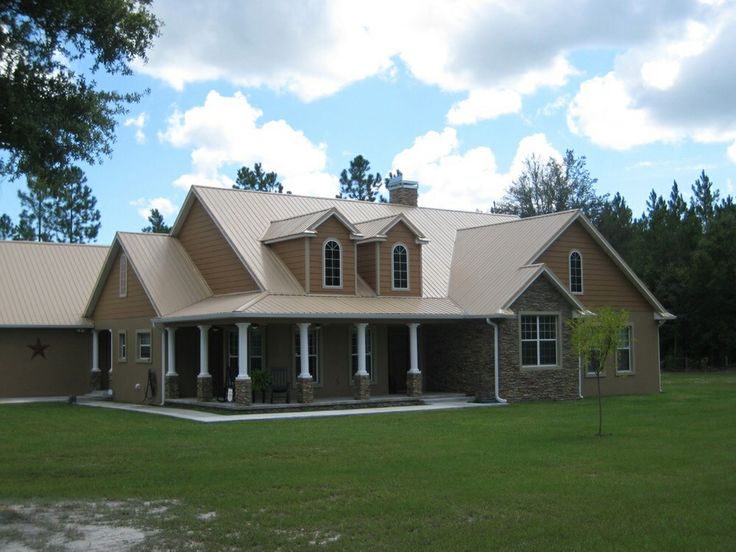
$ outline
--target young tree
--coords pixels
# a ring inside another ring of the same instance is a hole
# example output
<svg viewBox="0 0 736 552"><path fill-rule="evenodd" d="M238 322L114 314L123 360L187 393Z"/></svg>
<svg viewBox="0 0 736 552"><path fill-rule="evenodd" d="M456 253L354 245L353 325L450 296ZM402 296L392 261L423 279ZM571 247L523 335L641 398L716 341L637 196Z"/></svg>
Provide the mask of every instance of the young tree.
<svg viewBox="0 0 736 552"><path fill-rule="evenodd" d="M597 386L599 423L597 436L603 436L602 413L602 402L600 386L600 375L605 366L608 359L613 358L622 341L622 333L626 326L629 316L625 310L617 310L607 307L600 307L593 315L571 320L570 325L572 332L572 346L580 356L584 366L591 366L595 369Z"/></svg>
<svg viewBox="0 0 736 552"><path fill-rule="evenodd" d="M150 214L148 218L149 226L142 228L142 231L148 233L158 233L167 234L171 231L171 227L165 224L163 216L158 209L154 208L150 210Z"/></svg>
<svg viewBox="0 0 736 552"><path fill-rule="evenodd" d="M253 170L245 166L241 167L237 173L236 183L233 186L234 189L240 189L258 191L283 193L283 186L278 180L278 175L274 172L265 173L262 169L261 163L255 163Z"/></svg>
<svg viewBox="0 0 736 552"><path fill-rule="evenodd" d="M10 218L7 214L3 214L0 217L0 239L3 240L11 239L14 236L15 226Z"/></svg>
<svg viewBox="0 0 736 552"><path fill-rule="evenodd" d="M111 152L116 121L130 103L139 101L140 94L100 89L97 82L86 77L85 70L94 73L102 67L107 74L132 75L131 61L144 58L159 30L159 22L150 10L151 0L69 0L64 2L4 1L0 6L0 147L6 153L0 159L0 174L16 178L23 174L52 174L69 168L79 161L93 163Z"/></svg>
<svg viewBox="0 0 736 552"><path fill-rule="evenodd" d="M510 212L526 217L563 211L569 209L581 209L591 220L596 220L607 196L598 196L593 188L598 179L592 178L586 166L586 156L576 158L573 150L567 150L561 162L551 157L545 162L534 154L525 159L522 172L509 188L504 198L504 202L494 207L496 212Z"/></svg>
<svg viewBox="0 0 736 552"><path fill-rule="evenodd" d="M87 243L96 239L101 225L100 220L100 212L96 207L97 200L94 196L90 187L86 185L86 178L80 169L74 167L65 173L64 182L54 187L57 191L54 198L53 221L53 227L55 234L55 241L71 243Z"/></svg>
<svg viewBox="0 0 736 552"><path fill-rule="evenodd" d="M18 196L22 209L13 239L33 241L52 241L54 232L54 198L49 187L40 178L26 176L28 192L18 191Z"/></svg>
<svg viewBox="0 0 736 552"><path fill-rule="evenodd" d="M358 200L375 202L380 199L379 191L382 184L382 179L380 173L370 174L370 162L361 155L357 155L350 163L349 169L342 171L340 177L340 192L337 197L354 199Z"/></svg>

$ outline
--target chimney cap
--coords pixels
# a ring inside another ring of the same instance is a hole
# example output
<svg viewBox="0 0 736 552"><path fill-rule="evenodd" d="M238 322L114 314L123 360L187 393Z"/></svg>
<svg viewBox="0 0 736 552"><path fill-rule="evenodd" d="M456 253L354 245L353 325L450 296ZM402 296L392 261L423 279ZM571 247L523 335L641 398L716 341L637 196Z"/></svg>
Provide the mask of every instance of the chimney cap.
<svg viewBox="0 0 736 552"><path fill-rule="evenodd" d="M402 174L400 173L396 175L391 177L385 187L389 190L399 188L403 188L418 189L418 182L404 179Z"/></svg>

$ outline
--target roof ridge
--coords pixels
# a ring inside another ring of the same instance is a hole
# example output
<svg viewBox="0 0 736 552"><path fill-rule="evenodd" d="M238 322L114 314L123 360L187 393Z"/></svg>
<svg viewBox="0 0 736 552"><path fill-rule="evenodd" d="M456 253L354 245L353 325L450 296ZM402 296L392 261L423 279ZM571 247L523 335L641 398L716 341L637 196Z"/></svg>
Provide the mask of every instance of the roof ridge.
<svg viewBox="0 0 736 552"><path fill-rule="evenodd" d="M404 213L395 213L397 214L388 215L383 217L379 217L363 221L359 221L354 223L356 225L361 224L365 224L371 222L375 222L380 220L391 219L404 215Z"/></svg>
<svg viewBox="0 0 736 552"><path fill-rule="evenodd" d="M323 209L302 214L298 215L294 215L294 216L281 219L273 220L269 222L272 224L279 222L285 222L287 221L305 217L319 213L324 213L336 208L333 207L331 208Z"/></svg>
<svg viewBox="0 0 736 552"><path fill-rule="evenodd" d="M575 212L581 212L580 209L568 209L568 210L551 213L548 213L531 217L518 218L513 220L507 220L495 223L462 228L458 228L457 232L482 228L494 227L507 224L514 223L537 220L543 218L549 218L549 217L565 215Z"/></svg>
<svg viewBox="0 0 736 552"><path fill-rule="evenodd" d="M387 202L373 202L362 200L358 200L347 198L331 197L315 196L300 194L269 192L237 189L198 185L194 184L191 188L211 190L218 192L230 192L273 196L286 198L291 197L352 203L360 203L381 206L397 207L405 209L418 209L427 211L432 210L432 211L451 212L469 214L475 214L496 217L515 217L513 215L457 209L450 209L435 207L413 206Z"/></svg>
<svg viewBox="0 0 736 552"><path fill-rule="evenodd" d="M20 240L0 240L0 244L34 245L37 246L66 246L90 248L92 247L105 248L111 247L108 245L93 243L80 243L58 242L42 241Z"/></svg>

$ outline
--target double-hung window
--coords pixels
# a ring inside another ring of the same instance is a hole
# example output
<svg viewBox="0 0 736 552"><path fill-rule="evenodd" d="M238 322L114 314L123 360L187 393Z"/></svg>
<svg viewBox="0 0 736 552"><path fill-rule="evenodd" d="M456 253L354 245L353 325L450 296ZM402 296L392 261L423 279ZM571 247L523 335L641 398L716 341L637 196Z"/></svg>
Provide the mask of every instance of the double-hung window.
<svg viewBox="0 0 736 552"><path fill-rule="evenodd" d="M309 372L312 377L315 384L321 383L320 357L319 328L311 327L308 330L308 360ZM301 371L301 342L299 329L297 328L294 335L295 365L297 379Z"/></svg>
<svg viewBox="0 0 736 552"><path fill-rule="evenodd" d="M632 345L632 326L626 326L621 331L618 347L616 353L616 373L629 373L633 372Z"/></svg>
<svg viewBox="0 0 736 552"><path fill-rule="evenodd" d="M329 239L324 243L323 250L323 285L327 288L337 288L342 287L341 260L341 245L336 239Z"/></svg>
<svg viewBox="0 0 736 552"><path fill-rule="evenodd" d="M395 290L409 290L408 264L408 249L402 244L396 244L392 250L392 288Z"/></svg>
<svg viewBox="0 0 736 552"><path fill-rule="evenodd" d="M122 362L127 361L127 335L125 331L118 331L118 360Z"/></svg>
<svg viewBox="0 0 736 552"><path fill-rule="evenodd" d="M570 290L572 293L583 294L583 276L582 257L579 251L572 251L569 256L569 276Z"/></svg>
<svg viewBox="0 0 736 552"><path fill-rule="evenodd" d="M256 327L250 326L248 329L248 346L249 350L248 355L249 369L249 373L255 370L261 370L265 368L264 357L264 328L260 326Z"/></svg>
<svg viewBox="0 0 736 552"><path fill-rule="evenodd" d="M137 342L136 346L137 350L137 361L142 362L151 362L152 353L151 340L151 332L147 330L140 330L136 332Z"/></svg>
<svg viewBox="0 0 736 552"><path fill-rule="evenodd" d="M366 342L365 349L365 361L366 371L369 373L371 382L375 382L375 377L373 367L373 358L372 354L373 346L373 341L371 328L367 326L365 333L365 338ZM358 334L356 326L352 326L351 333L351 378L358 370L358 347L357 336Z"/></svg>
<svg viewBox="0 0 736 552"><path fill-rule="evenodd" d="M522 367L548 367L557 365L558 336L558 315L521 315L521 353Z"/></svg>

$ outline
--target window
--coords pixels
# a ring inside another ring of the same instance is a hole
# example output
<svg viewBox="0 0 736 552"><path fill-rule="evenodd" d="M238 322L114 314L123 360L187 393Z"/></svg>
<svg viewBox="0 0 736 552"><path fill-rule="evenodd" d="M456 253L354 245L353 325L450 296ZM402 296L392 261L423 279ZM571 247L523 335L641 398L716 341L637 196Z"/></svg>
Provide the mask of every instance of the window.
<svg viewBox="0 0 736 552"><path fill-rule="evenodd" d="M137 360L140 362L150 362L152 354L151 339L151 332L147 330L139 330L137 333Z"/></svg>
<svg viewBox="0 0 736 552"><path fill-rule="evenodd" d="M228 345L227 349L228 359L227 366L231 369L238 369L239 345L239 335L238 330L231 330L228 334Z"/></svg>
<svg viewBox="0 0 736 552"><path fill-rule="evenodd" d="M591 376L595 376L599 361L600 355L600 350L593 350L590 354L586 368L586 375ZM601 367L600 370L601 376L605 375L605 367Z"/></svg>
<svg viewBox="0 0 736 552"><path fill-rule="evenodd" d="M573 293L583 293L582 255L577 251L571 251L569 258L569 273L570 291Z"/></svg>
<svg viewBox="0 0 736 552"><path fill-rule="evenodd" d="M312 377L315 384L321 383L319 355L319 328L311 327L308 330L308 354L309 372ZM296 373L297 379L301 371L300 338L299 330L297 327L295 334L294 347L295 345L295 361Z"/></svg>
<svg viewBox="0 0 736 552"><path fill-rule="evenodd" d="M249 364L249 373L255 370L260 370L265 368L264 357L264 332L263 328L250 326L248 329Z"/></svg>
<svg viewBox="0 0 736 552"><path fill-rule="evenodd" d="M616 354L616 369L617 373L631 373L633 369L631 340L632 330L631 326L626 326L621 330L620 341Z"/></svg>
<svg viewBox="0 0 736 552"><path fill-rule="evenodd" d="M392 289L397 290L405 290L409 289L408 270L408 249L402 244L398 244L393 247L392 254Z"/></svg>
<svg viewBox="0 0 736 552"><path fill-rule="evenodd" d="M371 328L367 326L365 336L366 342L365 357L366 371L369 373L371 382L375 382L375 377L372 360L373 341ZM351 379L354 374L358 371L358 354L357 331L356 327L352 325L351 332L351 370L350 375Z"/></svg>
<svg viewBox="0 0 736 552"><path fill-rule="evenodd" d="M119 264L119 297L127 297L127 257L125 254L121 254Z"/></svg>
<svg viewBox="0 0 736 552"><path fill-rule="evenodd" d="M523 315L521 319L521 348L522 366L530 367L553 366L557 365L557 335L558 317L554 315Z"/></svg>
<svg viewBox="0 0 736 552"><path fill-rule="evenodd" d="M127 361L127 335L125 331L118 331L118 360L123 362Z"/></svg>
<svg viewBox="0 0 736 552"><path fill-rule="evenodd" d="M324 287L342 287L341 268L341 247L338 241L330 239L325 242L323 250L324 283Z"/></svg>

